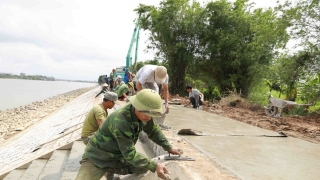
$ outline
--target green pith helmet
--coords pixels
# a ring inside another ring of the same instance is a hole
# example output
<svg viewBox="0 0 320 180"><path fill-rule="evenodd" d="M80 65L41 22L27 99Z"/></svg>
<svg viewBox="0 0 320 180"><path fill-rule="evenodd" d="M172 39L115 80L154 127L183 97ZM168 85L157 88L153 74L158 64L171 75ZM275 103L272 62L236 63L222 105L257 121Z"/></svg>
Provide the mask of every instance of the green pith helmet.
<svg viewBox="0 0 320 180"><path fill-rule="evenodd" d="M159 94L153 90L149 89L144 89L140 91L134 96L130 97L129 101L130 101L135 108L139 111L152 111L160 113L162 113L162 100Z"/></svg>

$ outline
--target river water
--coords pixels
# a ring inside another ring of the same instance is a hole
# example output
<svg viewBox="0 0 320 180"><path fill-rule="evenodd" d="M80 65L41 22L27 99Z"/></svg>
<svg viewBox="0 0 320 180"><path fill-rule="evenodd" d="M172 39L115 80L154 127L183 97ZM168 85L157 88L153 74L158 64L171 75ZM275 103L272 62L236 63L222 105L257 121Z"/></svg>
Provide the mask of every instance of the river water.
<svg viewBox="0 0 320 180"><path fill-rule="evenodd" d="M33 80L11 79L0 79L0 110L12 109L17 107L26 105L36 101L40 101L54 96L68 92L74 90L82 88L92 87L98 84L94 83L71 82L65 81L43 81Z"/></svg>

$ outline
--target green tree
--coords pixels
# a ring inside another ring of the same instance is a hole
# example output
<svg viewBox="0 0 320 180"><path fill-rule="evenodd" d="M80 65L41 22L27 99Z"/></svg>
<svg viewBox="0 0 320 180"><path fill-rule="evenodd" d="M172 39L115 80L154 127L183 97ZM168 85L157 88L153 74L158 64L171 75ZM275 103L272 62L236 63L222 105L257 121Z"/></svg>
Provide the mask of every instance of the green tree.
<svg viewBox="0 0 320 180"><path fill-rule="evenodd" d="M98 79L98 84L100 85L105 83L104 79L105 77L105 75L100 75Z"/></svg>
<svg viewBox="0 0 320 180"><path fill-rule="evenodd" d="M261 80L264 68L269 65L272 60L277 49L284 46L289 37L285 31L288 23L281 18L277 16L277 12L271 9L264 10L260 9L251 10L252 6L245 0L238 0L233 4L224 0L210 2L207 4L203 15L206 16L207 22L205 22L206 26L201 39L202 51L202 62L199 62L204 73L213 78L222 91L233 90L235 89L245 95L248 94L249 88L256 79Z"/></svg>
<svg viewBox="0 0 320 180"><path fill-rule="evenodd" d="M304 81L299 81L298 87L299 89L299 95L301 100L307 103L316 104L316 102L320 100L320 73L319 73L314 76L307 76L302 80Z"/></svg>
<svg viewBox="0 0 320 180"><path fill-rule="evenodd" d="M299 47L304 49L291 55L285 54L275 62L274 66L276 74L279 74L279 78L286 94L286 99L295 100L295 96L299 96L301 100L306 102L315 101L320 97L318 92L319 86L316 76L317 77L320 70L320 35L319 37L320 29L320 0L300 0L295 3L287 1L283 4L279 4L277 10L282 13L282 18L287 20L291 26L287 29L295 43L295 47Z"/></svg>
<svg viewBox="0 0 320 180"><path fill-rule="evenodd" d="M300 0L295 4L288 1L283 5L279 5L284 15L284 17L290 21L291 27L288 29L292 38L296 42L296 46L299 46L303 48L303 51L307 51L312 58L305 64L305 68L312 73L311 76L315 76L320 70L320 35L319 37L320 31L320 0Z"/></svg>
<svg viewBox="0 0 320 180"><path fill-rule="evenodd" d="M273 70L272 72L277 74L278 78L272 81L279 81L282 88L282 92L283 90L285 94L285 99L293 101L295 101L297 97L298 91L298 85L302 78L303 79L307 73L309 77L309 73L305 70L307 70L307 65L311 60L312 62L313 56L309 52L301 51L293 55L289 55L285 54L283 55L275 61Z"/></svg>
<svg viewBox="0 0 320 180"><path fill-rule="evenodd" d="M283 17L290 20L291 28L288 29L292 37L300 42L298 45L303 46L309 46L310 44L314 46L319 50L320 48L320 35L319 37L320 31L320 0L299 0L296 4L288 0L284 5L279 5L278 9L282 10L285 16Z"/></svg>
<svg viewBox="0 0 320 180"><path fill-rule="evenodd" d="M138 72L140 68L141 68L145 65L147 64L158 65L163 65L157 60L146 60L148 61L140 62L142 61L138 62L137 61L135 72L136 74Z"/></svg>
<svg viewBox="0 0 320 180"><path fill-rule="evenodd" d="M144 12L141 16L141 27L146 30L150 31L149 41L150 40L149 48L157 51L157 57L163 61L167 66L171 84L170 88L170 92L174 94L185 91L185 87L184 80L189 62L193 60L196 52L199 41L197 34L200 30L198 25L199 23L198 14L200 14L202 10L199 3L195 2L190 2L187 0L169 0L161 2L159 7L141 5L135 10L138 12Z"/></svg>

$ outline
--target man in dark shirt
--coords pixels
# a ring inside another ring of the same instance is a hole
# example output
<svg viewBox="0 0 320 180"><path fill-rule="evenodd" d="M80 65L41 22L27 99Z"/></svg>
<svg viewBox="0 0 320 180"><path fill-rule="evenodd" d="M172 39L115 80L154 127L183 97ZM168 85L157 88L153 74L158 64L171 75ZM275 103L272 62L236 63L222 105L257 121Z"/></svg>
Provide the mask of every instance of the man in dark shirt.
<svg viewBox="0 0 320 180"><path fill-rule="evenodd" d="M106 75L104 79L106 84L110 85L109 84L109 82L108 75Z"/></svg>

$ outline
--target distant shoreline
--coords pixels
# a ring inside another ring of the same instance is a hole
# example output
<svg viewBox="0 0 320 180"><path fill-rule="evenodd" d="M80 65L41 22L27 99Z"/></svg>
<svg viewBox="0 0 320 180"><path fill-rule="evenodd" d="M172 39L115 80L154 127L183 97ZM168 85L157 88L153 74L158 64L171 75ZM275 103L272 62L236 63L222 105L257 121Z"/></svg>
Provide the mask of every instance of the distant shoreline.
<svg viewBox="0 0 320 180"><path fill-rule="evenodd" d="M5 77L0 74L0 78L3 79L14 79L27 80L32 80L47 81L61 81L76 82L92 83L98 83L97 81L93 81L79 80L69 80L61 79L57 79L53 78L55 79L45 78L44 79L38 78L31 78L29 79L29 78L17 76L18 77L14 76L10 77L6 76Z"/></svg>

